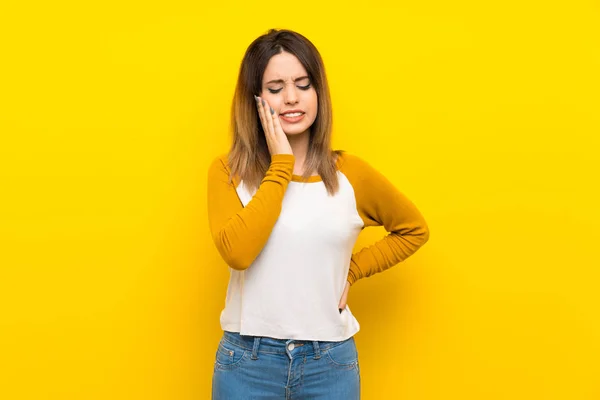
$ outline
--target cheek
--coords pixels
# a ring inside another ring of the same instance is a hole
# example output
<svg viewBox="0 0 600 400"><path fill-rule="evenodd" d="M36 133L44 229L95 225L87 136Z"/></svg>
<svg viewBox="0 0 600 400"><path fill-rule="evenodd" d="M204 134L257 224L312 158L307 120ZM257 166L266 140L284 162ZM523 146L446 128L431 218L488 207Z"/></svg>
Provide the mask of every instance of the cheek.
<svg viewBox="0 0 600 400"><path fill-rule="evenodd" d="M313 121L315 120L318 113L318 102L316 96L313 96L315 97L311 98L310 105L311 112Z"/></svg>
<svg viewBox="0 0 600 400"><path fill-rule="evenodd" d="M263 91L260 97L266 100L270 106L271 106L277 110L280 106L280 101L277 95L275 95L267 91Z"/></svg>
<svg viewBox="0 0 600 400"><path fill-rule="evenodd" d="M318 101L317 97L316 92L311 92L307 100L307 103L311 105L310 106L314 113L316 113L318 108Z"/></svg>

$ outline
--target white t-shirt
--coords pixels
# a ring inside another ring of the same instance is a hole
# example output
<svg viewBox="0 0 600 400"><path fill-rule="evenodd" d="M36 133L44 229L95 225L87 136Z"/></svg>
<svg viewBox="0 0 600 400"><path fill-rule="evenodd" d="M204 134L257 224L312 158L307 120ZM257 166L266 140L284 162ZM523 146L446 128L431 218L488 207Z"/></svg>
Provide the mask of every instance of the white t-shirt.
<svg viewBox="0 0 600 400"><path fill-rule="evenodd" d="M291 154L273 156L271 166L258 190L250 191L242 181L224 182L225 174L229 173L226 156L219 157L213 164L209 173L209 214L211 226L217 248L229 263L230 276L225 303L220 317L221 329L246 335L302 340L337 341L345 340L359 331L360 325L347 304L340 314L338 306L346 284L382 271L407 258L428 240L428 227L416 207L385 178L358 157L343 153L338 156L336 173L340 189L331 197L319 176L311 177L307 182L292 174L294 158ZM382 224L391 234L353 255L352 251L362 228ZM235 207L234 193L240 205Z"/></svg>

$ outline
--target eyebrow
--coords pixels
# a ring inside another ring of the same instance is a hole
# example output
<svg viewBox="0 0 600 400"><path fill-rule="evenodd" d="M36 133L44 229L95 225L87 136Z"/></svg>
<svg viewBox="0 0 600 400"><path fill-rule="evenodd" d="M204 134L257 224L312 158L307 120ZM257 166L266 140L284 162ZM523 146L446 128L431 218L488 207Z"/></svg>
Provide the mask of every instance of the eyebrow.
<svg viewBox="0 0 600 400"><path fill-rule="evenodd" d="M272 80L266 83L266 84L275 83L284 83L284 80L280 79L276 79L278 80ZM310 78L307 76L301 76L303 77L299 77L295 79L294 78L294 82L296 82L305 79Z"/></svg>

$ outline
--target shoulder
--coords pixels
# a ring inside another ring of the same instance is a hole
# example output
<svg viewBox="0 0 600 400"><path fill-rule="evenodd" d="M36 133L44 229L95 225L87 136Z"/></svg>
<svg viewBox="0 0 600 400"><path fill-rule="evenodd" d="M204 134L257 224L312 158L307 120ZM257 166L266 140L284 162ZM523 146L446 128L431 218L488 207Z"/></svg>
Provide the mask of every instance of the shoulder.
<svg viewBox="0 0 600 400"><path fill-rule="evenodd" d="M354 189L356 194L361 194L370 197L374 195L384 188L389 188L391 184L390 180L381 172L368 161L366 159L355 154L349 153L345 151L341 153L341 159L338 160L338 169L348 180Z"/></svg>
<svg viewBox="0 0 600 400"><path fill-rule="evenodd" d="M224 153L218 155L214 157L210 163L208 170L208 177L209 181L217 180L222 182L225 181L230 184L232 183L236 186L239 182L237 178L231 179L231 170L229 160L229 153Z"/></svg>
<svg viewBox="0 0 600 400"><path fill-rule="evenodd" d="M213 158L210 164L209 168L212 169L218 168L219 169L225 168L225 169L229 170L229 168L228 153L224 153L218 155L214 157Z"/></svg>
<svg viewBox="0 0 600 400"><path fill-rule="evenodd" d="M344 173L350 173L355 174L360 173L367 174L370 172L375 172L374 168L363 158L355 154L347 152L343 150L336 150L335 152L338 156L337 162L336 162L338 169Z"/></svg>
<svg viewBox="0 0 600 400"><path fill-rule="evenodd" d="M227 152L216 156L212 159L209 165L208 172L209 176L221 175L225 175L229 176L231 171L229 160L229 156Z"/></svg>

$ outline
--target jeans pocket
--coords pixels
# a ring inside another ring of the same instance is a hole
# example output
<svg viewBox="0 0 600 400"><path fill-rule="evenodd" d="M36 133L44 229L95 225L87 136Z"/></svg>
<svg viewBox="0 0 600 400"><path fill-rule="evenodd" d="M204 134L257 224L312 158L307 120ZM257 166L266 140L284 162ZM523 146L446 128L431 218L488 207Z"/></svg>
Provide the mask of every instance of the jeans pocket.
<svg viewBox="0 0 600 400"><path fill-rule="evenodd" d="M216 352L215 363L215 368L226 370L230 370L239 367L248 357L248 351L240 347L226 341L221 340L219 344Z"/></svg>
<svg viewBox="0 0 600 400"><path fill-rule="evenodd" d="M358 354L353 336L342 343L329 348L325 352L326 358L331 366L341 369L349 369L356 368L358 363Z"/></svg>

